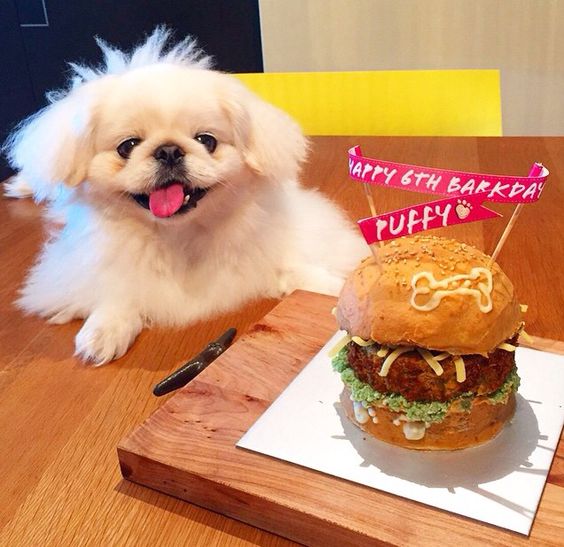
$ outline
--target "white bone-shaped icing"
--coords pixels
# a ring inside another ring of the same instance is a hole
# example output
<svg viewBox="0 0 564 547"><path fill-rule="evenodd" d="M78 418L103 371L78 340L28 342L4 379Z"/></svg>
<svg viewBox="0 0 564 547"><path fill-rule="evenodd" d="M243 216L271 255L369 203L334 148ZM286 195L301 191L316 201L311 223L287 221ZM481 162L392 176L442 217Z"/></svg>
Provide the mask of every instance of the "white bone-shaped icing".
<svg viewBox="0 0 564 547"><path fill-rule="evenodd" d="M491 295L493 284L491 271L486 268L474 267L469 274L459 274L440 280L436 280L431 272L423 271L413 275L411 281L413 291L410 303L416 309L422 311L429 311L436 308L444 297L451 296L458 294L471 296L475 298L481 312L486 313L492 311L492 300ZM428 300L422 305L417 303L416 299L418 295L429 295Z"/></svg>

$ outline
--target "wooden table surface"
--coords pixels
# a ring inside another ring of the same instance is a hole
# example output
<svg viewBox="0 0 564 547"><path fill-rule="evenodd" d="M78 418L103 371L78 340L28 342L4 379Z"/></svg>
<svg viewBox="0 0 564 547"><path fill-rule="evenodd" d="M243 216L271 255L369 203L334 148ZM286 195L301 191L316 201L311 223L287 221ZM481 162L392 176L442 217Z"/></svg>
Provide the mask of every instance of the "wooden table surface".
<svg viewBox="0 0 564 547"><path fill-rule="evenodd" d="M28 200L12 201L0 198L0 411L0 545L277 545L291 545L287 540L121 479L115 450L119 441L164 402L150 395L153 385L230 325L242 332L276 305L274 299L255 302L234 313L178 330L156 329L144 332L123 359L101 368L88 367L73 358L73 339L80 326L79 320L65 326L50 326L35 317L24 317L12 304L25 272L31 264L45 236L39 208ZM525 175L534 161L541 161L552 173L540 202L526 206L498 260L513 281L522 303L528 303L527 332L554 340L564 339L563 303L564 221L564 137L448 138L319 137L312 139L312 152L302 177L308 186L319 187L356 218L368 215L367 206L360 186L348 180L346 150L354 144L362 144L364 155L401 162L473 171ZM564 536L564 457L556 455L544 494L559 517L548 523L549 535L543 538L548 544ZM508 218L449 228L449 234L491 252ZM375 191L376 206L381 212L430 199L426 196L386 189ZM512 206L492 206L501 213L511 213Z"/></svg>

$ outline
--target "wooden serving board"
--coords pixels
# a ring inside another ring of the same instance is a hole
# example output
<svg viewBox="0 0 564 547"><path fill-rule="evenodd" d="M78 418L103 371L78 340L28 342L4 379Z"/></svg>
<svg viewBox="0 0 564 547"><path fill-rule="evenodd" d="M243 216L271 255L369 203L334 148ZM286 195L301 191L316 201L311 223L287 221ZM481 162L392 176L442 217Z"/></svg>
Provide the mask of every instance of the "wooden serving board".
<svg viewBox="0 0 564 547"><path fill-rule="evenodd" d="M425 545L461 541L478 541L489 544L508 545L527 543L532 539L549 542L563 534L564 504L561 459L557 454L529 540L523 536L276 459L235 447L242 436L335 332L335 321L330 312L335 303L334 297L298 291L283 301L192 382L173 396L148 419L118 445L120 466L124 478L196 504L302 543L311 545L410 544ZM562 454L562 442L557 453Z"/></svg>

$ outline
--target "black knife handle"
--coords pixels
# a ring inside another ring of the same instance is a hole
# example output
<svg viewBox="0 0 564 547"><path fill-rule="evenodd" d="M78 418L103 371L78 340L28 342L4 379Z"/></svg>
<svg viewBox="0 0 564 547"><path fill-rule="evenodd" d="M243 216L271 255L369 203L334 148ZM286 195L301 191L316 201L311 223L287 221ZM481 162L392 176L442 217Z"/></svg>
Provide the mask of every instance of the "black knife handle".
<svg viewBox="0 0 564 547"><path fill-rule="evenodd" d="M154 386L153 393L156 396L161 396L171 392L184 386L196 377L230 346L237 332L235 328L230 328L217 339L206 346L204 350L195 357Z"/></svg>

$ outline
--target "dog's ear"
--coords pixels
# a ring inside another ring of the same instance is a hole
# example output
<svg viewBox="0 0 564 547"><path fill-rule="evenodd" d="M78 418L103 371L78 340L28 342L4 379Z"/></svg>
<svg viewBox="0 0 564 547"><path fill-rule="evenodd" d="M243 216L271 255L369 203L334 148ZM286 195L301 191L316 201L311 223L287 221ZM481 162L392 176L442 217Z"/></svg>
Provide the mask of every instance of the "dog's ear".
<svg viewBox="0 0 564 547"><path fill-rule="evenodd" d="M75 186L83 182L87 175L88 167L93 154L92 129L93 125L92 121L97 87L97 81L78 87L21 123L3 146L12 167L19 170L32 187L37 198L42 199L48 195L54 185L61 183L71 186Z"/></svg>
<svg viewBox="0 0 564 547"><path fill-rule="evenodd" d="M232 76L224 76L231 80L228 86L230 94L224 100L235 131L236 144L243 152L247 165L259 175L275 180L291 179L296 177L301 163L305 160L308 149L308 145L299 125L286 113L261 99Z"/></svg>

